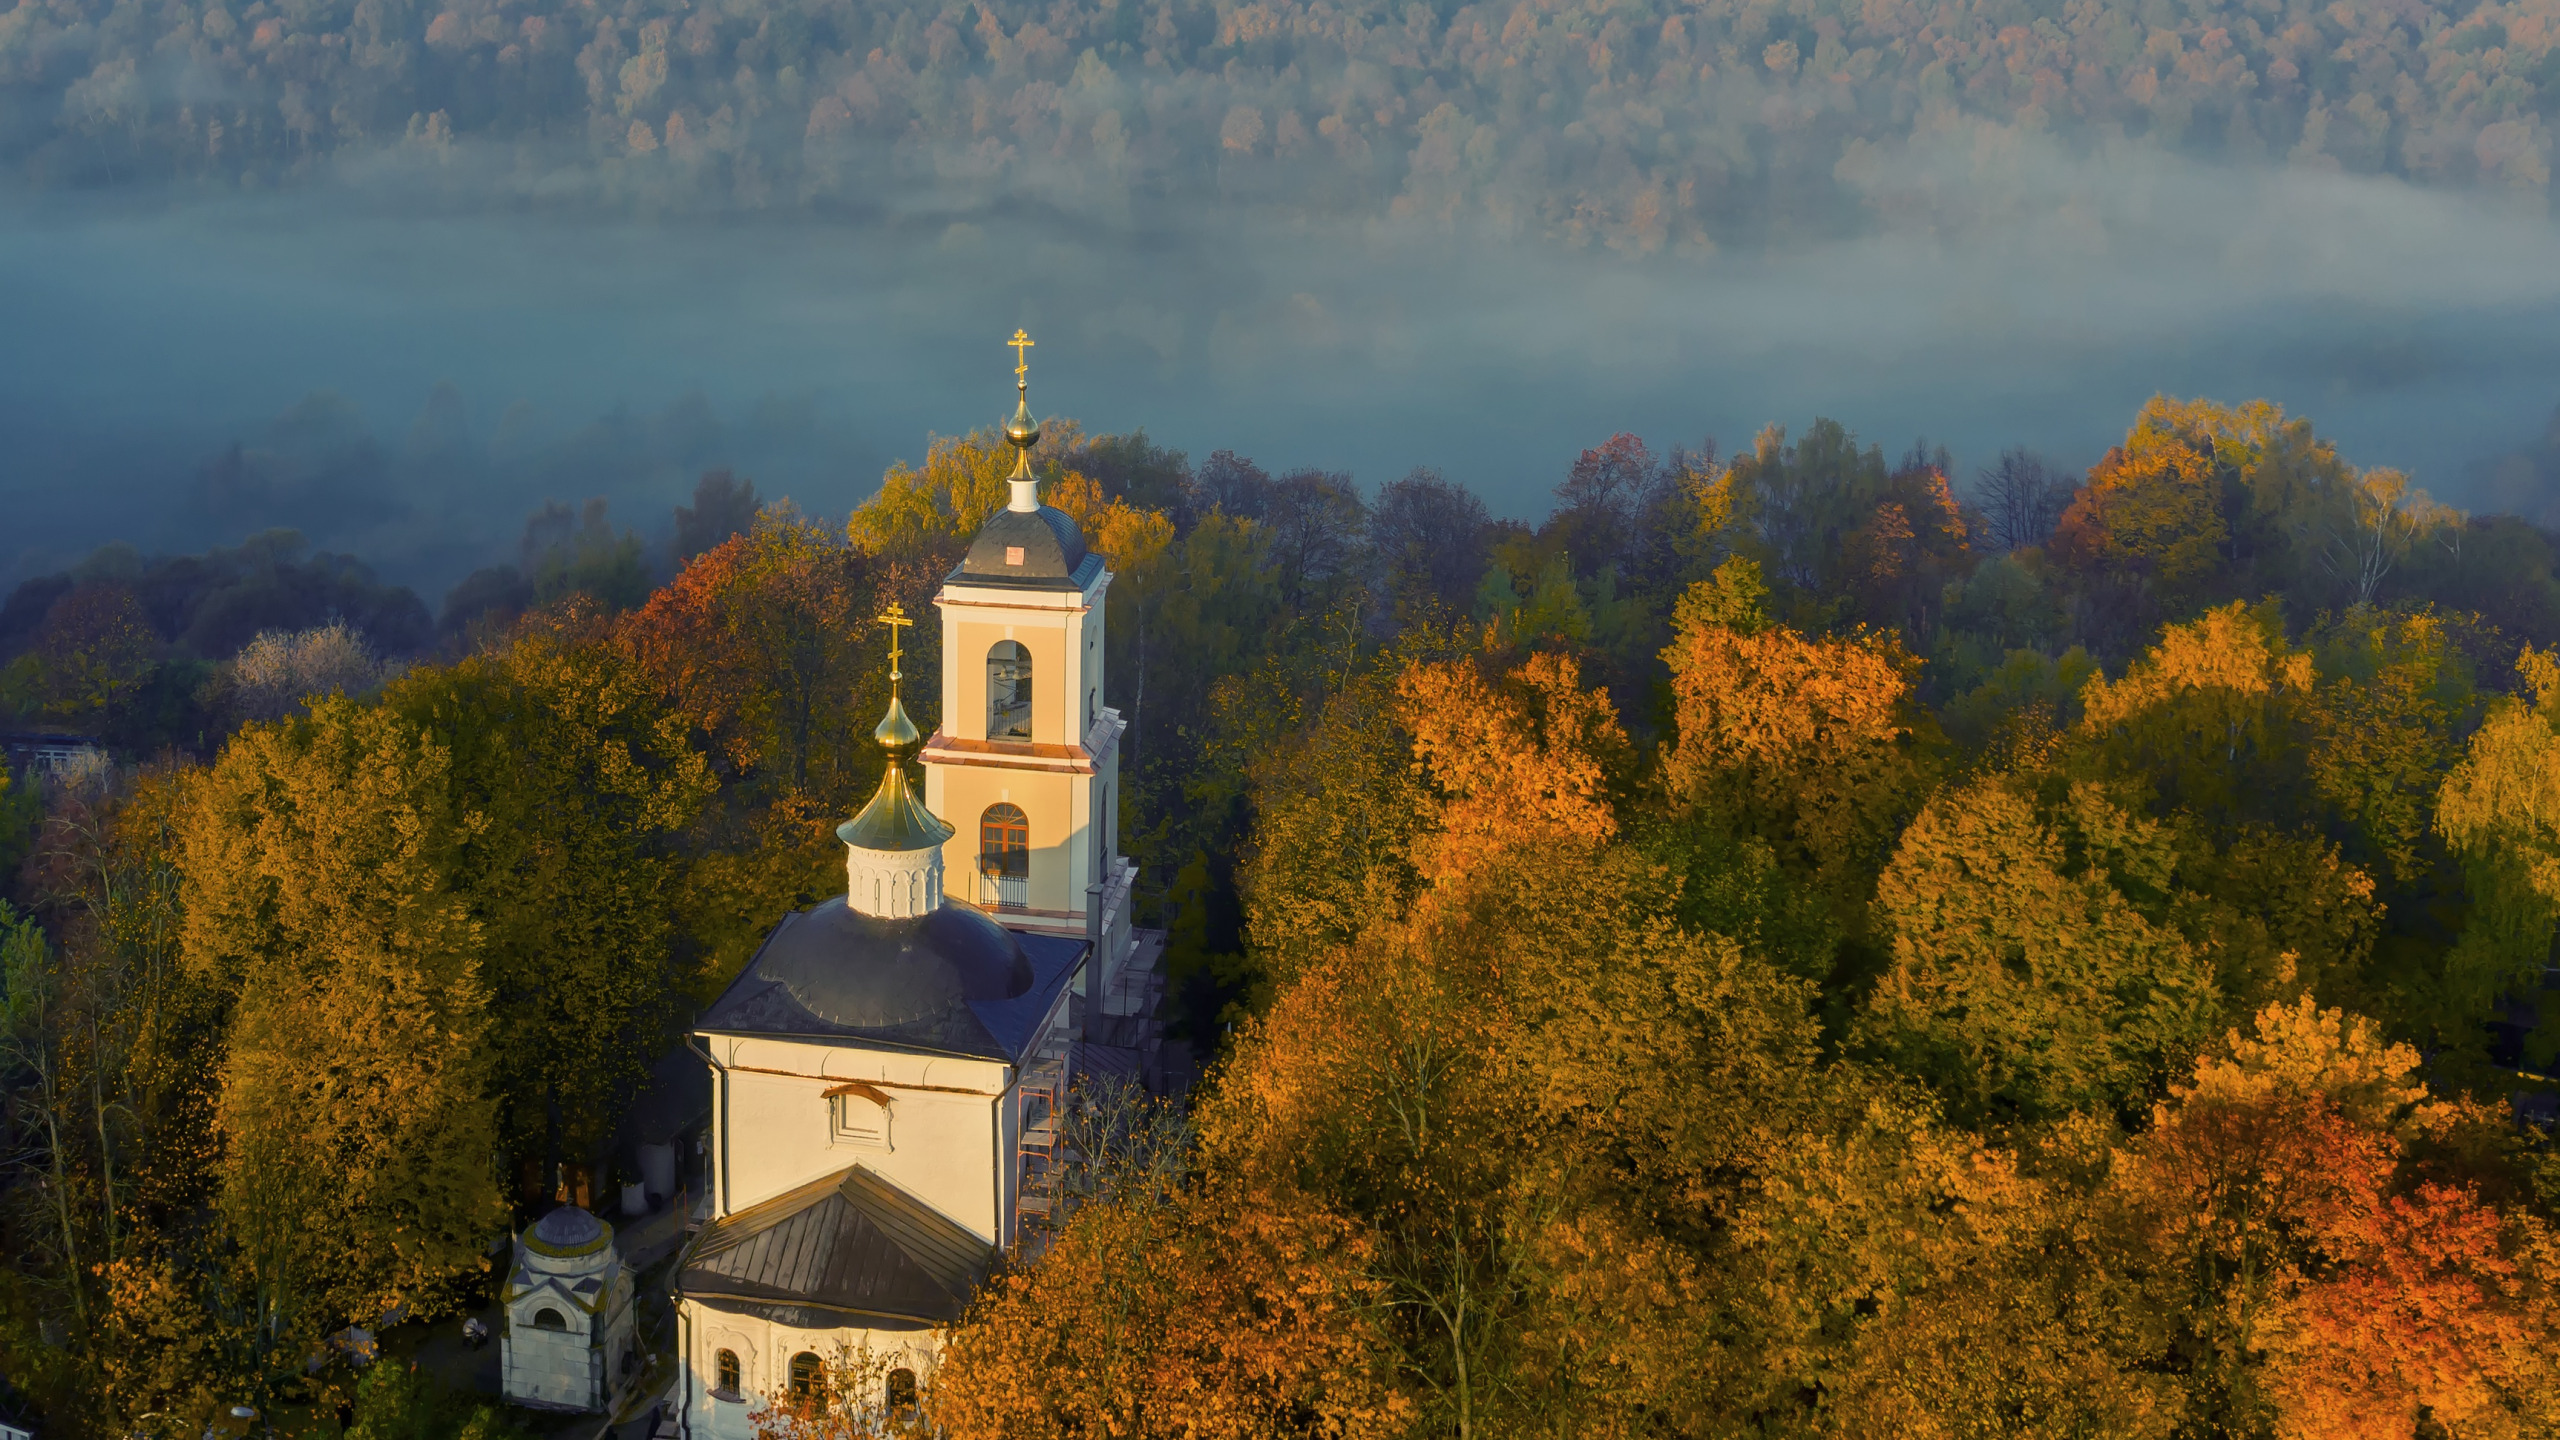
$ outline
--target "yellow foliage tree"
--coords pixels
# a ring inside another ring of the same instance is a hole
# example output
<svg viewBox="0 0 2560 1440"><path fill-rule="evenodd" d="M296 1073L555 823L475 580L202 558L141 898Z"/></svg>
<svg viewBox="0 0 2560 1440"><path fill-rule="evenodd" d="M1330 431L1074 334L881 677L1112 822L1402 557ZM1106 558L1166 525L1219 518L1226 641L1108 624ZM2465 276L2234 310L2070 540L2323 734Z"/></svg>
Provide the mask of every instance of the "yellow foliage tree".
<svg viewBox="0 0 2560 1440"><path fill-rule="evenodd" d="M2251 607L2236 602L2210 611L2196 621L2166 627L2157 644L2115 681L2094 675L2082 691L2082 734L2111 775L2149 788L2167 802L2216 824L2230 824L2257 810L2262 798L2289 778L2284 767L2300 764L2299 726L2315 685L2311 654L2288 645L2273 604Z"/></svg>
<svg viewBox="0 0 2560 1440"><path fill-rule="evenodd" d="M1914 819L1878 884L1876 906L1892 952L1860 1027L1907 1071L1930 1079L1964 1119L2048 1119L2070 1111L2138 1106L2223 1018L2214 961L2171 925L2150 920L2127 898L2084 834L2067 835L2047 822L2021 782L1997 777L1939 795ZM2153 889L2175 864L2174 843L2159 825L2117 812L2087 786L2067 806L2130 860L2136 886Z"/></svg>
<svg viewBox="0 0 2560 1440"><path fill-rule="evenodd" d="M1781 627L1759 627L1748 577L1720 572L1715 583L1701 582L1679 606L1676 634L1661 656L1670 670L1676 735L1662 756L1662 785L1673 802L1705 811L1767 841L1785 864L1811 875L1840 905L1853 910L1919 792L1923 772L1914 745L1910 696L1914 663L1891 637L1873 634L1818 640Z"/></svg>
<svg viewBox="0 0 2560 1440"><path fill-rule="evenodd" d="M459 1278L476 1272L506 1213L491 1162L497 1140L487 1078L488 989L481 973L484 933L456 879L490 823L459 795L451 752L390 711L330 698L303 720L247 727L199 783L182 823L186 963L237 990L217 1116L223 1139L218 1209L254 1281L255 1318L275 1360L294 1365L316 1331L400 1305L432 1309Z"/></svg>
<svg viewBox="0 0 2560 1440"><path fill-rule="evenodd" d="M1418 867L1428 876L1442 880L1463 873L1521 839L1563 837L1594 846L1614 836L1618 827L1609 790L1627 758L1627 740L1603 691L1582 689L1578 664L1570 656L1539 652L1496 682L1472 659L1414 664L1397 682L1402 724L1413 735L1413 754L1445 797L1436 809L1436 832L1418 849Z"/></svg>
<svg viewBox="0 0 2560 1440"><path fill-rule="evenodd" d="M1371 923L1400 915L1418 884L1414 850L1434 807L1413 762L1413 740L1402 724L1395 690L1400 673L1391 655L1324 700L1315 723L1292 742L1274 746L1251 768L1256 824L1238 874L1250 939L1269 981L1286 984L1326 951L1350 941Z"/></svg>
<svg viewBox="0 0 2560 1440"><path fill-rule="evenodd" d="M2440 619L2425 613L2391 616L2359 609L2335 626L2320 654L2321 678L2309 708L2308 774L2316 795L2387 874L2403 882L2418 880L2432 860L2424 853L2433 801L2457 755L2454 725L2469 703L2469 691Z"/></svg>
<svg viewBox="0 0 2560 1440"><path fill-rule="evenodd" d="M2476 1025L2498 999L2541 976L2560 917L2560 658L2528 645L2516 664L2531 698L2504 700L2493 707L2438 791L2435 824L2464 864L2472 910L2446 964L2433 1018L2439 1037L2450 1044L2476 1046ZM2541 1057L2560 1051L2560 1016L2547 1016L2533 1039Z"/></svg>
<svg viewBox="0 0 2560 1440"><path fill-rule="evenodd" d="M1084 1205L1037 1263L995 1281L951 1335L925 1403L934 1432L960 1440L1041 1440L1054 1436L1186 1437L1190 1440L1277 1440L1286 1435L1351 1440L1404 1435L1407 1407L1388 1381L1368 1318L1357 1232L1322 1211L1210 1184L1173 1196L1138 1192Z"/></svg>
<svg viewBox="0 0 2560 1440"><path fill-rule="evenodd" d="M988 426L957 437L932 437L921 466L898 460L884 474L880 491L851 512L846 531L853 544L868 554L892 561L937 561L948 565L991 514L1008 502L1007 478L1014 466L1016 452L999 427ZM1041 425L1041 438L1031 454L1035 470L1047 474L1082 441L1082 430L1073 420L1053 419Z"/></svg>

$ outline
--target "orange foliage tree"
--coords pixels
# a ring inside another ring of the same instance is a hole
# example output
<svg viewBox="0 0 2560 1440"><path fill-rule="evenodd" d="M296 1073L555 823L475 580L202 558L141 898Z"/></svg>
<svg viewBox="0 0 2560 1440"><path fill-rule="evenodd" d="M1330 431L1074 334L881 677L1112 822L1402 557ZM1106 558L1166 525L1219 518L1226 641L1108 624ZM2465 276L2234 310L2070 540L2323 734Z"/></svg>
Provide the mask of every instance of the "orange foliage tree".
<svg viewBox="0 0 2560 1440"><path fill-rule="evenodd" d="M2555 1253L2548 1227L2525 1211L2488 1204L2464 1155L2494 1154L2505 1145L2503 1115L2485 1107L2437 1099L2417 1077L2417 1052L2382 1040L2370 1022L2305 1000L2260 1011L2251 1036L2233 1035L2164 1100L2119 1160L2119 1184L2163 1262L2162 1274L2185 1287L2174 1349L2198 1379L2191 1396L2200 1420L2224 1431L2269 1425L2280 1436L2410 1437L2432 1422L2438 1434L2544 1434L2560 1417L2553 1386L2560 1315L2551 1294Z"/></svg>
<svg viewBox="0 0 2560 1440"><path fill-rule="evenodd" d="M1525 838L1556 836L1595 846L1617 833L1609 790L1623 778L1628 744L1604 691L1582 689L1577 661L1560 654L1538 652L1501 679L1489 679L1474 659L1415 664L1397 682L1403 723L1412 736L1416 759L1441 790L1437 835L1420 848L1420 868L1435 879L1463 874L1500 849Z"/></svg>
<svg viewBox="0 0 2560 1440"><path fill-rule="evenodd" d="M1291 1434L1341 1440L1402 1434L1405 1407L1386 1378L1364 1305L1368 1297L1357 1233L1336 1217L1211 1183L1177 1195L1123 1193L1083 1206L1036 1264L996 1280L951 1335L926 1397L926 1412L935 1429L958 1440L1021 1440L1068 1435L1254 1440Z"/></svg>

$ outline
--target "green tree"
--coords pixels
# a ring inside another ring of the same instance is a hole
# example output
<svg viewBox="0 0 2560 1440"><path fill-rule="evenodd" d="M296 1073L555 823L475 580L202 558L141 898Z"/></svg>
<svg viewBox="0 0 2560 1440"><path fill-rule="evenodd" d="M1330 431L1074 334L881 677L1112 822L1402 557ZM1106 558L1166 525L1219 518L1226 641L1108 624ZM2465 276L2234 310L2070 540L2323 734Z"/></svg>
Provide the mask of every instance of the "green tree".
<svg viewBox="0 0 2560 1440"><path fill-rule="evenodd" d="M662 1045L684 858L678 844L713 791L707 763L688 742L687 719L663 704L649 674L613 646L535 630L521 633L505 651L412 672L387 690L383 706L439 748L444 783L477 825L470 843L454 851L447 883L465 900L476 929L477 981L485 993L488 1027L482 1046L502 1140L516 1155L580 1155L608 1134L616 1108Z"/></svg>
<svg viewBox="0 0 2560 1440"><path fill-rule="evenodd" d="M2481 1048L2479 1029L2495 1005L2510 995L2538 985L2560 924L2560 660L2528 645L2516 664L2529 695L2495 702L2438 791L2435 825L2464 866L2471 910L2427 997L2426 1016L2437 1044L2475 1056ZM2545 1015L2530 1040L2537 1061L2560 1053L2560 1015Z"/></svg>

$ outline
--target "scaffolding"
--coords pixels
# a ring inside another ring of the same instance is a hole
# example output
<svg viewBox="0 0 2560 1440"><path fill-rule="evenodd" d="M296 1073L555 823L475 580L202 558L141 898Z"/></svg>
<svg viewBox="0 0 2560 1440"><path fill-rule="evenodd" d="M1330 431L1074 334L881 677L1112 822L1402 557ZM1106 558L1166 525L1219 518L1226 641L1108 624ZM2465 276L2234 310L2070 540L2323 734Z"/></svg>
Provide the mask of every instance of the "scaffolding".
<svg viewBox="0 0 2560 1440"><path fill-rule="evenodd" d="M1017 1091L1018 1119L1018 1150L1014 1242L1030 1255L1040 1252L1063 1219L1063 1171L1067 1156L1062 1135L1066 1097L1066 1071L1063 1063L1043 1063L1025 1073Z"/></svg>

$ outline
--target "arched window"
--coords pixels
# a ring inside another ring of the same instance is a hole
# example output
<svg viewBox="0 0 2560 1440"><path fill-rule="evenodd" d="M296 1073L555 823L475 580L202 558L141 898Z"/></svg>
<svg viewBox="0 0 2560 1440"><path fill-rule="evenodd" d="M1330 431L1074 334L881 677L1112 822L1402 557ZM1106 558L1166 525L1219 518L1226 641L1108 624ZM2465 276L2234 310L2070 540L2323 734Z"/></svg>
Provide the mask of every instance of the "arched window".
<svg viewBox="0 0 2560 1440"><path fill-rule="evenodd" d="M825 1366L814 1352L804 1351L794 1356L789 1363L787 1398L794 1407L806 1412L812 1411L824 1400Z"/></svg>
<svg viewBox="0 0 2560 1440"><path fill-rule="evenodd" d="M1015 805L1000 802L987 808L982 815L979 867L982 874L1003 887L1002 882L1013 882L1017 888L1027 881L1029 852L1028 820L1025 812ZM1010 892L1003 897L1008 901L1016 901Z"/></svg>
<svg viewBox="0 0 2560 1440"><path fill-rule="evenodd" d="M717 1351L715 1358L715 1388L735 1394L741 1390L741 1376L739 1359L735 1352L725 1348Z"/></svg>
<svg viewBox="0 0 2560 1440"><path fill-rule="evenodd" d="M533 1318L533 1324L540 1329L564 1332L567 1328L566 1320L562 1313L555 1309L546 1307L538 1311Z"/></svg>
<svg viewBox="0 0 2560 1440"><path fill-rule="evenodd" d="M988 711L987 738L1029 740L1031 736L1032 668L1030 652L1018 642L1007 640L992 646L988 658Z"/></svg>
<svg viewBox="0 0 2560 1440"><path fill-rule="evenodd" d="M888 1372L886 1388L887 1407L894 1417L914 1408L918 1400L917 1380L913 1369L897 1368Z"/></svg>

